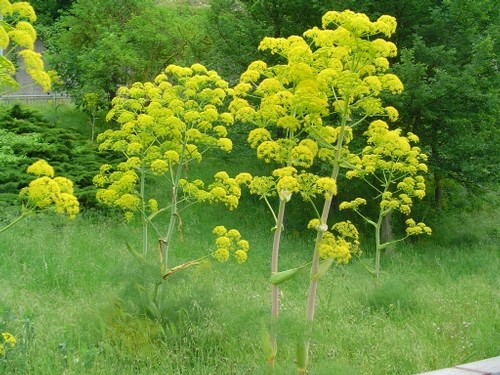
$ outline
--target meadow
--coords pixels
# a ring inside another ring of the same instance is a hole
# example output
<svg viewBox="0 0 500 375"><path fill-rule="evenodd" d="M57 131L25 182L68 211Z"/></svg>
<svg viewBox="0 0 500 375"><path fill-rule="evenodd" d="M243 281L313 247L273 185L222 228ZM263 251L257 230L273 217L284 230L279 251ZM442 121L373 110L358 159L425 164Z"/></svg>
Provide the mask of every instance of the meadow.
<svg viewBox="0 0 500 375"><path fill-rule="evenodd" d="M139 222L124 223L120 217L100 209L85 209L73 222L46 211L30 217L0 235L0 330L13 333L18 342L0 361L1 374L265 374L266 367L261 345L261 331L270 321L270 295L269 268L273 221L262 202L246 196L234 212L217 207L206 210L194 205L182 214L182 239L177 235L171 255L173 265L209 253L213 237L211 230L216 223L238 228L251 244L248 261L242 265L209 261L177 273L168 279L161 294L161 310L151 305L151 295L160 271L155 239L152 235L146 260L140 261L129 253L125 242L140 247L141 229ZM365 266L374 263L369 241L364 242L362 255L346 266L338 266L326 275L320 284L311 353L311 374L413 374L496 356L500 347L499 306L499 215L497 198L493 197L472 209L460 207L429 215L427 221L433 228L433 236L400 244L392 255L383 257L381 282L377 285ZM279 328L279 346L275 374L294 374L295 348L304 324L308 274L304 272L282 285ZM309 261L313 240L306 231L293 229L283 233L282 269ZM1 219L3 225L16 217L19 208L3 207ZM222 164L229 165L227 160L213 160L214 171Z"/></svg>

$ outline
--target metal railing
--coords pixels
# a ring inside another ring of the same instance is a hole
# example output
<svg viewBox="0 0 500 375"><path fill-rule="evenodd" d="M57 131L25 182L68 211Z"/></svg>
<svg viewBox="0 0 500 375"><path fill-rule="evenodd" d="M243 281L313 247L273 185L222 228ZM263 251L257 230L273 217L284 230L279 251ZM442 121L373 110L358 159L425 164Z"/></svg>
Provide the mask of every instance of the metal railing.
<svg viewBox="0 0 500 375"><path fill-rule="evenodd" d="M11 94L13 95L0 95L0 102L9 103L22 103L26 104L35 103L49 102L57 104L58 103L70 103L71 99L68 95L56 94L29 94L17 95Z"/></svg>

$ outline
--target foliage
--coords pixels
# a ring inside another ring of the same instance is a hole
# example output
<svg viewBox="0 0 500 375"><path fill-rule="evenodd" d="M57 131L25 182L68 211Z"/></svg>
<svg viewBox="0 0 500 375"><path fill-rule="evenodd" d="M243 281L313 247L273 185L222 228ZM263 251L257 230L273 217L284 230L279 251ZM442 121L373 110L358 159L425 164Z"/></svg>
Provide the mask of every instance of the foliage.
<svg viewBox="0 0 500 375"><path fill-rule="evenodd" d="M196 25L198 16L196 11L178 7L160 7L153 5L152 1L127 0L127 1L79 0L55 23L48 39L48 62L59 74L62 80L61 89L70 94L78 105L83 104L83 96L87 93L94 93L105 99L106 104L114 97L119 86L152 80L162 68L171 63L179 63L189 59L191 45L198 45L199 35Z"/></svg>
<svg viewBox="0 0 500 375"><path fill-rule="evenodd" d="M107 104L107 100L103 97L98 94L93 92L83 94L82 100L82 109L88 116L90 120L91 132L91 140L93 143L95 139L96 129L96 125L99 119L99 115L105 108Z"/></svg>
<svg viewBox="0 0 500 375"><path fill-rule="evenodd" d="M103 155L99 155L96 147L87 140L85 136L75 130L56 126L43 119L40 113L16 105L2 113L0 120L0 128L3 133L16 135L11 142L9 137L2 137L2 150L5 157L2 157L2 168L0 174L0 180L2 201L11 204L15 202L19 189L27 185L29 181L26 174L19 172L24 170L31 164L39 159L49 160L51 165L63 175L71 179L75 185L75 194L84 206L95 206L95 189L92 183L92 177L99 168Z"/></svg>
<svg viewBox="0 0 500 375"><path fill-rule="evenodd" d="M448 9L441 9L439 13L432 13L436 20L434 24L444 23L441 27L452 32L447 32L445 41L434 36L444 34L437 30L425 38L416 38L411 49L405 51L401 63L395 67L410 89L402 97L399 105L405 109L402 114L402 120L409 125L409 129L419 135L423 146L430 153L429 164L434 177L436 204L440 204L442 179L451 178L469 188L488 188L495 184L499 177L497 144L500 134L498 128L498 109L500 105L498 101L499 74L495 67L498 48L495 38L494 30L490 27L480 28L467 25L467 34L463 35L457 25L461 20L456 7L450 4ZM471 18L475 24L481 17ZM488 15L487 8L483 8L487 17L494 17Z"/></svg>
<svg viewBox="0 0 500 375"><path fill-rule="evenodd" d="M55 21L56 21L63 11L68 9L76 0L30 0L30 3L33 7L35 11L38 16L38 23L44 26L49 26Z"/></svg>

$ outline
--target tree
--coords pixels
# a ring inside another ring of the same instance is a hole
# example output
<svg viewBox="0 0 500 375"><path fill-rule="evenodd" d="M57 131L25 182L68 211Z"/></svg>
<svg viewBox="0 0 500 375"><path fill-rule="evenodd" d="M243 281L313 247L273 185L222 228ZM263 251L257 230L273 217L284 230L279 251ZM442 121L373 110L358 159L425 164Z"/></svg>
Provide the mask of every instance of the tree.
<svg viewBox="0 0 500 375"><path fill-rule="evenodd" d="M438 207L442 196L441 182L443 178L451 178L469 188L489 185L498 181L500 158L498 151L500 132L498 127L500 78L497 63L499 48L498 36L499 12L489 0L473 2L459 1L442 3L431 10L428 22L422 24L418 35L414 37L411 47L402 52L402 60L394 67L408 89L398 100L398 107L403 108L401 115L402 123L407 124L407 129L419 135L423 147L429 151L430 156L429 163L434 181L434 196Z"/></svg>
<svg viewBox="0 0 500 375"><path fill-rule="evenodd" d="M75 0L31 0L30 2L39 18L38 22L44 26L48 26L54 22L57 18L75 2Z"/></svg>
<svg viewBox="0 0 500 375"><path fill-rule="evenodd" d="M84 95L91 92L110 99L114 97L119 86L131 84L135 82L152 80L164 66L174 62L178 63L190 60L189 53L191 44L197 44L197 39L201 37L197 32L197 28L190 24L197 16L196 12L184 11L177 7L158 7L150 0L103 1L77 0L66 14L59 19L54 26L48 41L49 56L48 61L62 78L62 89L69 93L79 105Z"/></svg>

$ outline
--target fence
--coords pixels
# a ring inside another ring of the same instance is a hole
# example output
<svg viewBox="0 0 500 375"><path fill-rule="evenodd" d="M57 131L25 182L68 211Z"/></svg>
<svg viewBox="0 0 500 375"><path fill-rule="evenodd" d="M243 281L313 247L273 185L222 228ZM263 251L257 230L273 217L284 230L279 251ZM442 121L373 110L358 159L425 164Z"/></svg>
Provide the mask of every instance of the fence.
<svg viewBox="0 0 500 375"><path fill-rule="evenodd" d="M25 95L0 95L0 102L7 103L17 103L30 104L37 103L43 104L44 102L54 104L67 103L71 103L71 99L69 96L60 94L29 94Z"/></svg>

